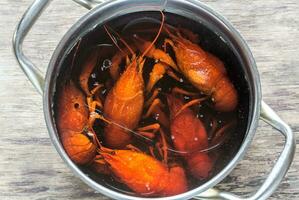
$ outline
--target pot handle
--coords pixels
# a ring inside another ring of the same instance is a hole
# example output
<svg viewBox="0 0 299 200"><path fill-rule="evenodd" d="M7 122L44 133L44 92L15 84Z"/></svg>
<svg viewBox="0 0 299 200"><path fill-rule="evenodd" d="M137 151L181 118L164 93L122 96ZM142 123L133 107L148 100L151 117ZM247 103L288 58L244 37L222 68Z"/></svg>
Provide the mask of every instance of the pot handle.
<svg viewBox="0 0 299 200"><path fill-rule="evenodd" d="M40 15L50 2L52 0L35 0L24 14L19 23L14 34L12 44L13 42L13 50L16 58L21 68L32 84L40 94L43 94L44 84L44 77L41 72L24 54L22 49L22 45L25 38L27 34ZM91 9L104 1L96 0L72 0L77 3L89 9Z"/></svg>
<svg viewBox="0 0 299 200"><path fill-rule="evenodd" d="M75 2L79 4L88 9L91 9L104 2L106 0L72 0Z"/></svg>
<svg viewBox="0 0 299 200"><path fill-rule="evenodd" d="M294 156L296 144L294 135L290 127L283 121L281 119L266 103L262 101L261 108L261 119L279 131L285 138L285 144L282 152L279 158L269 174L265 181L255 194L247 198L243 198L227 192L220 191L216 189L210 189L193 198L198 199L215 199L238 200L263 200L268 198L277 188L284 177L289 168Z"/></svg>

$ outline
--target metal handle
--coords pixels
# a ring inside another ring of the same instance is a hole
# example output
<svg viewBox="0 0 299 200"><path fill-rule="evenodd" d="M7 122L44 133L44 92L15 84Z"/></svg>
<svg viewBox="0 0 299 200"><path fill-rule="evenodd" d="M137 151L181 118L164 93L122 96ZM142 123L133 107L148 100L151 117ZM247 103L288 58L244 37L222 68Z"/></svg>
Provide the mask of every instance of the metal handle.
<svg viewBox="0 0 299 200"><path fill-rule="evenodd" d="M280 118L266 103L262 101L261 108L261 119L279 131L285 138L285 143L284 148L279 158L268 176L265 181L262 185L257 192L250 197L246 198L239 197L233 194L226 192L220 191L216 189L211 189L195 197L197 199L215 199L238 200L263 200L268 198L277 188L284 177L289 168L294 156L295 150L295 140L294 135L292 131L288 125L283 121Z"/></svg>
<svg viewBox="0 0 299 200"><path fill-rule="evenodd" d="M104 0L72 0L79 4L88 9L91 9L102 3Z"/></svg>
<svg viewBox="0 0 299 200"><path fill-rule="evenodd" d="M35 0L32 4L24 14L17 27L13 37L13 48L15 56L21 68L30 81L40 94L42 94L44 87L44 77L41 72L24 54L22 49L22 45L25 38L27 34L40 15L50 2L52 0ZM89 9L91 9L103 1L97 0L72 0L77 3Z"/></svg>

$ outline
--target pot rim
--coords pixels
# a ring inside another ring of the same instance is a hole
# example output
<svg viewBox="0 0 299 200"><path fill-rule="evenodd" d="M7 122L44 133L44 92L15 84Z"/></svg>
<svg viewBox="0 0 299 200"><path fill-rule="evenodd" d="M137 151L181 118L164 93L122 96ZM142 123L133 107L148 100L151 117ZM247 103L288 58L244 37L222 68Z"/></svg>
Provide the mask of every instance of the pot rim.
<svg viewBox="0 0 299 200"><path fill-rule="evenodd" d="M222 16L201 2L194 0L188 0L184 1L176 0L168 0L168 4L188 4L194 7L204 15L214 20L213 22L226 33L224 34L234 41L234 47L238 47L244 58L243 62L244 62L249 66L247 74L249 75L251 91L251 101L249 111L249 116L247 132L244 137L243 141L238 151L233 158L221 171L208 181L196 188L184 193L174 196L159 198L150 198L153 199L162 199L166 200L179 199L188 199L213 187L227 176L235 167L245 154L254 136L257 127L260 114L261 99L261 89L259 75L254 58L246 42L235 28ZM133 200L150 199L148 198L136 197L117 192L99 184L82 172L77 165L72 162L66 153L60 141L59 137L56 133L55 121L53 120L52 101L52 95L55 91L56 79L58 75L57 70L58 61L62 58L60 52L72 41L73 45L76 39L80 38L79 34L77 34L92 16L101 14L112 8L119 8L125 4L132 3L138 3L138 1L134 0L120 0L116 1L110 0L93 9L82 17L70 28L59 43L54 52L50 61L46 75L44 92L43 97L43 104L44 114L50 138L60 156L71 169L73 173L91 187L109 197L119 199L129 199ZM146 2L139 3L145 5L143 4L151 5L156 0L149 0ZM107 19L114 18L113 13L106 16ZM80 34L82 35L90 30L87 30ZM102 14L101 18L106 18ZM101 23L106 20L101 21L96 24ZM121 13L114 13L114 15L119 14Z"/></svg>

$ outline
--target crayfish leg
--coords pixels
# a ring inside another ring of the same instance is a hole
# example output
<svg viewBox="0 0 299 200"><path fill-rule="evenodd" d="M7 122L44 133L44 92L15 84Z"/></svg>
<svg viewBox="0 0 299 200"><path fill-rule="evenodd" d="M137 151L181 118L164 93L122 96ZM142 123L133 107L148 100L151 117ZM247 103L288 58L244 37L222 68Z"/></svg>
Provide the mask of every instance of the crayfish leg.
<svg viewBox="0 0 299 200"><path fill-rule="evenodd" d="M149 146L149 151L151 156L156 159L156 157L154 151L154 147L153 146Z"/></svg>
<svg viewBox="0 0 299 200"><path fill-rule="evenodd" d="M175 87L172 89L172 93L183 94L181 95L192 96L196 96L199 94L196 92L190 92L181 88Z"/></svg>
<svg viewBox="0 0 299 200"><path fill-rule="evenodd" d="M144 131L138 131L137 133L142 136L147 138L152 139L155 137L155 133L154 132Z"/></svg>
<svg viewBox="0 0 299 200"><path fill-rule="evenodd" d="M161 62L168 65L175 70L178 71L178 68L176 64L173 60L169 54L159 49L154 49L156 50L152 50L151 54L147 56L159 61L160 62Z"/></svg>
<svg viewBox="0 0 299 200"><path fill-rule="evenodd" d="M158 107L164 107L164 105L161 101L160 99L156 98L149 107L148 110L144 116L144 118L146 118L150 116L150 115L154 113L155 109Z"/></svg>
<svg viewBox="0 0 299 200"><path fill-rule="evenodd" d="M175 80L179 82L182 80L179 76L178 78L178 75L177 75L173 72L174 71L169 68L166 72L168 76L169 76Z"/></svg>
<svg viewBox="0 0 299 200"><path fill-rule="evenodd" d="M156 88L146 102L145 101L144 107L146 107L146 108L150 106L159 94L159 91L162 89L160 88Z"/></svg>
<svg viewBox="0 0 299 200"><path fill-rule="evenodd" d="M166 72L167 65L163 63L159 62L155 64L153 68L151 73L150 74L149 80L147 84L146 89L147 93L149 93L157 82L162 78L163 78L163 77Z"/></svg>
<svg viewBox="0 0 299 200"><path fill-rule="evenodd" d="M141 127L136 130L141 131L145 131L154 130L152 131L157 132L160 128L160 124L158 123L153 123L155 124L146 125L148 126Z"/></svg>
<svg viewBox="0 0 299 200"><path fill-rule="evenodd" d="M169 146L166 140L165 131L164 133L163 129L160 129L161 140L162 144L163 158L163 162L166 163L168 162L168 146Z"/></svg>
<svg viewBox="0 0 299 200"><path fill-rule="evenodd" d="M103 105L100 99L98 98L97 100L93 100L94 96L104 85L100 84L101 85L97 85L94 89L91 90L90 94L91 95L87 97L87 105L89 109L89 115L88 124L90 128L92 128L95 120L99 118L97 115L96 110L98 106L101 110L103 107Z"/></svg>
<svg viewBox="0 0 299 200"><path fill-rule="evenodd" d="M144 118L151 117L149 116L153 115L157 116L155 117L158 122L165 127L168 127L169 125L169 120L165 113L162 111L162 107L164 107L164 105L161 101L160 99L156 98L156 100L155 98L149 107L148 110L144 116Z"/></svg>
<svg viewBox="0 0 299 200"><path fill-rule="evenodd" d="M141 127L136 130L138 134L139 134L147 138L152 139L156 136L156 132L160 130L160 124L158 123L153 123L155 124L146 125L148 126Z"/></svg>
<svg viewBox="0 0 299 200"><path fill-rule="evenodd" d="M175 115L175 117L179 115L182 111L194 105L199 104L203 101L207 99L208 99L208 97L204 97L202 98L194 99L188 102L181 107Z"/></svg>
<svg viewBox="0 0 299 200"><path fill-rule="evenodd" d="M173 41L167 38L164 40L163 48L164 46L164 51L166 51L167 44L168 45L169 45L173 48L175 49L176 47Z"/></svg>
<svg viewBox="0 0 299 200"><path fill-rule="evenodd" d="M178 81L182 80L174 73L172 69L168 67L168 65L162 62L159 62L154 65L154 66L151 73L150 72L150 77L148 83L146 87L146 91L147 93L151 92L152 89L157 82L161 79L162 79L165 73L177 81Z"/></svg>
<svg viewBox="0 0 299 200"><path fill-rule="evenodd" d="M155 46L152 46L150 50L147 52L146 56L153 59L163 63L170 66L172 68L177 71L178 71L178 68L176 64L169 54L164 51L163 51L159 49L155 48ZM147 41L141 39L137 37L134 37L139 39L137 40L141 40L142 45L139 44L139 48L141 51L145 50L149 47L151 43Z"/></svg>

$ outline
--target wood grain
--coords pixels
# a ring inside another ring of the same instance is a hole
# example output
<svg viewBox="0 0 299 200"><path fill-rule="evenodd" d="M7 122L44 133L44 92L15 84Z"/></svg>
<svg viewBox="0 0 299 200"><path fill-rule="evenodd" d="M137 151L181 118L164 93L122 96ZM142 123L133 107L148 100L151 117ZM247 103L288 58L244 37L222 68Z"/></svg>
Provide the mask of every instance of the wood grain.
<svg viewBox="0 0 299 200"><path fill-rule="evenodd" d="M17 1L1 0L0 8L0 113L0 200L11 199L17 200L32 199L108 199L87 186L79 179L73 175L57 154L49 139L42 112L42 99L30 84L18 66L12 53L11 44L12 35L18 21L33 0L21 0ZM299 4L297 0L287 0L283 1L271 0L202 0L226 17L241 33L247 41L256 59L262 83L263 98L286 122L290 124L297 136L299 131L299 53L298 49L299 27ZM283 145L283 138L274 130L265 123L261 122L251 147L245 157L230 175L216 187L241 195L246 195L255 191L261 184L278 157ZM31 31L24 45L25 52L44 73L52 52L67 29L87 11L71 1L54 0ZM299 199L299 156L295 155L294 161L286 177L278 189L270 199Z"/></svg>

